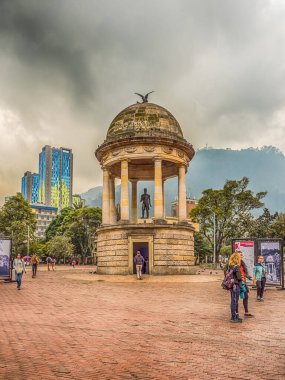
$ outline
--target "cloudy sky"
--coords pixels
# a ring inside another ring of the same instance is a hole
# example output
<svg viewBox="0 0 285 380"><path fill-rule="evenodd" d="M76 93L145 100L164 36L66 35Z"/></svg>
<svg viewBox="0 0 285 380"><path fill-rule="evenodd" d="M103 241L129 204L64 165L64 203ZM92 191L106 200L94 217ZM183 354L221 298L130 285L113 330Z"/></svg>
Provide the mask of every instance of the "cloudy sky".
<svg viewBox="0 0 285 380"><path fill-rule="evenodd" d="M118 112L137 100L134 92L142 93L155 90L150 100L167 108L175 115L183 129L185 136L197 148L205 146L238 148L252 146L275 145L285 153L285 2L280 0L102 0L0 0L0 204L3 197L20 191L20 178L26 170L38 171L38 153L45 144L72 148L74 153L74 192L83 192L101 183L101 171L94 157L94 150L103 140L111 121Z"/></svg>

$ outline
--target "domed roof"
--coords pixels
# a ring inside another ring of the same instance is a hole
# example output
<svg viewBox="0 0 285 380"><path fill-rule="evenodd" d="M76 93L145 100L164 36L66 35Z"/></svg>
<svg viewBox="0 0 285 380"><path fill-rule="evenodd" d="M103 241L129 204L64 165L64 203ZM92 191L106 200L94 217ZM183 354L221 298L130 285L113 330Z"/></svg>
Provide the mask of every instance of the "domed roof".
<svg viewBox="0 0 285 380"><path fill-rule="evenodd" d="M163 107L152 103L145 102L143 103L138 103L130 106L121 111L113 120L108 130L107 136L107 140L111 140L119 138L125 138L143 136L169 137L183 139L183 134L180 125L171 113Z"/></svg>

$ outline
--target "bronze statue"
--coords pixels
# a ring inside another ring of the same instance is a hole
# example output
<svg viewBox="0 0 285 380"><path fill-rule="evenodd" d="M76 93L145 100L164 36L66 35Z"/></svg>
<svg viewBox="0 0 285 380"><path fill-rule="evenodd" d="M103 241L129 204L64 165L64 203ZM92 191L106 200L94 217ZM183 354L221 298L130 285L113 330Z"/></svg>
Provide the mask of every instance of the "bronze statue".
<svg viewBox="0 0 285 380"><path fill-rule="evenodd" d="M116 206L116 219L118 222L121 218L121 209L120 202L118 202Z"/></svg>
<svg viewBox="0 0 285 380"><path fill-rule="evenodd" d="M142 95L138 93L134 93L137 95L141 97L142 98L142 102L138 102L136 103L147 103L148 102L148 98L149 94L153 93L155 91L152 91L146 94L147 95Z"/></svg>
<svg viewBox="0 0 285 380"><path fill-rule="evenodd" d="M144 188L144 192L141 196L141 198L140 202L142 202L142 218L144 218L145 210L146 212L146 218L149 218L149 210L151 206L152 208L151 203L150 196L151 195L147 194L147 188Z"/></svg>

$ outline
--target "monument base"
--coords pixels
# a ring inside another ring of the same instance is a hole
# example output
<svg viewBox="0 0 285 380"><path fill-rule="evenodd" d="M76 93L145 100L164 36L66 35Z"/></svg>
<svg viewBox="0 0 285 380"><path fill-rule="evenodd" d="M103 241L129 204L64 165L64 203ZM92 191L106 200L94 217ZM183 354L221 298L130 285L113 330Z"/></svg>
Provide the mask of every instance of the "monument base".
<svg viewBox="0 0 285 380"><path fill-rule="evenodd" d="M134 263L134 256L139 249L145 259L145 264L143 270L145 274L162 275L190 274L194 270L190 268L195 264L194 251L194 229L190 224L186 225L178 224L173 225L155 224L144 224L121 224L109 226L102 226L97 231L97 273L102 274L119 274L121 275L134 274L136 270Z"/></svg>

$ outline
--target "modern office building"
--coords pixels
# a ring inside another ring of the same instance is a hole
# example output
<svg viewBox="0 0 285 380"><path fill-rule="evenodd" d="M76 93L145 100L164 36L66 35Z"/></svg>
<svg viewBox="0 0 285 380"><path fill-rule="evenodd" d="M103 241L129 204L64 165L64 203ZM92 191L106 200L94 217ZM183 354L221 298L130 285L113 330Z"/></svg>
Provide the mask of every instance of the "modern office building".
<svg viewBox="0 0 285 380"><path fill-rule="evenodd" d="M37 238L44 238L45 236L45 232L48 227L52 221L56 218L58 210L57 208L49 206L47 206L39 204L33 204L29 207L31 207L33 212L35 213L37 221L36 230L35 234Z"/></svg>
<svg viewBox="0 0 285 380"><path fill-rule="evenodd" d="M31 204L37 203L38 201L39 180L39 178L38 174L27 171L22 178L21 187L21 192L23 195L25 200Z"/></svg>
<svg viewBox="0 0 285 380"><path fill-rule="evenodd" d="M42 204L60 209L71 206L72 204L72 195L73 173L73 155L71 149L63 148L55 148L47 145L43 147L42 151L39 155L39 183L38 202Z"/></svg>

